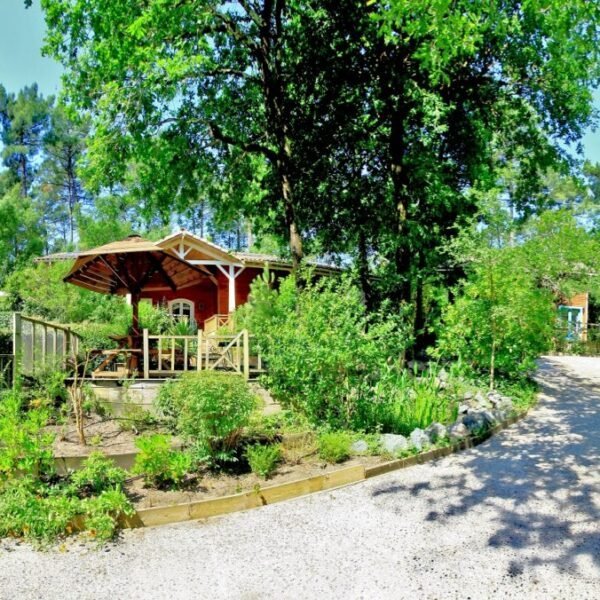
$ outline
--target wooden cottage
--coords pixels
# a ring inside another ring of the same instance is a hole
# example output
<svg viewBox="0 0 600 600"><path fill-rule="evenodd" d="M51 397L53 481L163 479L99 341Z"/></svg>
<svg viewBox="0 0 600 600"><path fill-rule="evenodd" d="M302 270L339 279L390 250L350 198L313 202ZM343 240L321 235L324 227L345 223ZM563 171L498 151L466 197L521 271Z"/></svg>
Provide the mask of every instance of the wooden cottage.
<svg viewBox="0 0 600 600"><path fill-rule="evenodd" d="M248 301L251 283L268 267L277 279L286 276L292 271L292 263L275 256L246 252L231 252L186 230L181 230L154 243L134 235L120 242L115 242L83 253L57 253L38 258L40 262L75 261L74 269L83 257L110 251L125 244L139 246L140 251L149 251L154 248L159 249L181 262L195 269L194 275L176 285L164 277L155 276L144 284L139 291L139 301L148 301L155 305L164 306L175 319L194 320L200 329L208 333L227 324L231 315L237 307ZM331 266L313 263L313 267L318 274L329 274L339 270ZM123 287L107 293L129 294L128 290ZM86 287L84 280L69 282ZM89 288L95 291L103 291L90 284ZM108 273L98 275L106 278Z"/></svg>
<svg viewBox="0 0 600 600"><path fill-rule="evenodd" d="M289 275L293 264L275 256L243 252L231 252L183 229L154 243L135 235L122 240L77 253L58 253L39 258L39 262L74 261L64 281L100 293L128 296L133 309L132 325L128 335L110 336L118 347L107 350L99 349L95 355L98 360L93 372L94 379L113 379L136 378L151 379L172 377L189 370L227 369L249 376L262 370L259 349L254 345L247 331L237 331L233 326L232 315L237 307L248 301L251 283L268 268L276 280ZM197 333L182 335L174 332L160 334L139 328L138 307L142 301L165 307L175 319L197 324ZM335 267L312 263L316 274L323 275L338 271Z"/></svg>

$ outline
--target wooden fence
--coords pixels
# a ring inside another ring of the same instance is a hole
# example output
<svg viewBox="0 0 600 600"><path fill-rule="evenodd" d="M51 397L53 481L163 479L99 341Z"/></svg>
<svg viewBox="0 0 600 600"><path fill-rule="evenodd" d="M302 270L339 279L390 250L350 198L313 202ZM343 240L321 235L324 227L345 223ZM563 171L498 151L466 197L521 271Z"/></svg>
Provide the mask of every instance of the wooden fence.
<svg viewBox="0 0 600 600"><path fill-rule="evenodd" d="M225 370L241 374L247 379L262 371L262 361L259 350L253 347L251 337L246 329L236 334L207 335L200 329L197 335L190 336L170 335L150 335L147 329L143 331L143 358L144 378L173 376L187 371L216 370Z"/></svg>
<svg viewBox="0 0 600 600"><path fill-rule="evenodd" d="M17 372L30 376L48 367L60 367L67 357L78 352L80 339L72 330L65 326L47 322L42 320L14 313L12 326L13 344L13 379Z"/></svg>

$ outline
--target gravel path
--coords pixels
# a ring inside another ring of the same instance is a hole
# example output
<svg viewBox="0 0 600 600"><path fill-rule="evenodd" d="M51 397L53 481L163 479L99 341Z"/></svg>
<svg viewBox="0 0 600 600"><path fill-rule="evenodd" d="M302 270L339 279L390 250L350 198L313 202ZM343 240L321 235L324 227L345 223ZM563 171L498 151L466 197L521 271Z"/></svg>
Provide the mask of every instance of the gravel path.
<svg viewBox="0 0 600 600"><path fill-rule="evenodd" d="M76 545L65 552L37 553L27 546L0 541L0 598L83 599L276 598L473 598L600 598L600 359L566 358L544 359L539 374L544 387L540 405L524 420L475 449L349 487L218 519L126 532L120 542L101 552Z"/></svg>

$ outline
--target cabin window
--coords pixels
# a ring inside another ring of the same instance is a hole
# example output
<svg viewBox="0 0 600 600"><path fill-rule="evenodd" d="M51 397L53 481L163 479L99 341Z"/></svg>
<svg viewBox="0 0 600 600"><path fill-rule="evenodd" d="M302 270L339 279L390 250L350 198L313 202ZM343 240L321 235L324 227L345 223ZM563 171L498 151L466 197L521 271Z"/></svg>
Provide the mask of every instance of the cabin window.
<svg viewBox="0 0 600 600"><path fill-rule="evenodd" d="M580 339L583 327L583 308L579 307L560 305L558 309L559 318L562 326L565 332L565 338L570 341Z"/></svg>
<svg viewBox="0 0 600 600"><path fill-rule="evenodd" d="M192 301L185 299L177 299L169 302L168 306L170 315L176 320L191 323L194 319L194 304Z"/></svg>

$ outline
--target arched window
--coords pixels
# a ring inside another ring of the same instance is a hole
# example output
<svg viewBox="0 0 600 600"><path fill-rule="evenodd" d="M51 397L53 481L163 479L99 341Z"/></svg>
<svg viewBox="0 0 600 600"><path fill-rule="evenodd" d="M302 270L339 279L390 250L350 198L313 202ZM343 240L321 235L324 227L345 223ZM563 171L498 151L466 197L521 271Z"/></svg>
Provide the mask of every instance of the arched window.
<svg viewBox="0 0 600 600"><path fill-rule="evenodd" d="M184 321L190 323L194 320L194 304L192 301L185 299L175 299L168 303L169 312L174 319L180 321Z"/></svg>

